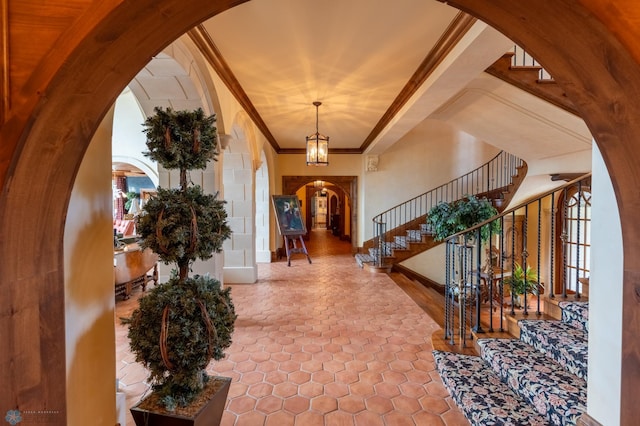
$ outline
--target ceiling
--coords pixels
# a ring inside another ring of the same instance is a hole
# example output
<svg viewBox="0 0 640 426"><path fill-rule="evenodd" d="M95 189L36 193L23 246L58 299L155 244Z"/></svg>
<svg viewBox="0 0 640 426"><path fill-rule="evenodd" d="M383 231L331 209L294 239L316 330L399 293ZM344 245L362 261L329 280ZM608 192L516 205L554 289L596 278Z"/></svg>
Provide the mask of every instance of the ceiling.
<svg viewBox="0 0 640 426"><path fill-rule="evenodd" d="M312 0L254 0L237 6L206 21L198 29L201 50L210 50L222 63L215 71L230 74L232 91L250 105L244 105L276 151L285 153L304 149L304 137L315 132L316 111L313 102L320 101L318 126L320 133L330 136L331 151L361 152L369 145L386 122L390 122L408 98L419 86L424 76L438 60L428 60L437 46L460 12L439 2L419 0L397 0L389 7L390 2L381 0L320 1Z"/></svg>
<svg viewBox="0 0 640 426"><path fill-rule="evenodd" d="M188 32L187 36L224 83L277 153L304 153L305 137L316 132L316 111L313 102L320 101L318 131L330 137L330 152L380 154L429 117L442 120L479 139L520 156L528 161L590 149L591 138L582 120L482 72L513 47L513 42L485 24L441 2L421 0L395 0L391 9L389 0L251 0L217 15ZM199 68L174 60L181 55L175 43L158 55L129 84L145 113L151 114L155 105L170 106L177 110L198 108L206 95L206 87L195 87L203 78L192 78Z"/></svg>

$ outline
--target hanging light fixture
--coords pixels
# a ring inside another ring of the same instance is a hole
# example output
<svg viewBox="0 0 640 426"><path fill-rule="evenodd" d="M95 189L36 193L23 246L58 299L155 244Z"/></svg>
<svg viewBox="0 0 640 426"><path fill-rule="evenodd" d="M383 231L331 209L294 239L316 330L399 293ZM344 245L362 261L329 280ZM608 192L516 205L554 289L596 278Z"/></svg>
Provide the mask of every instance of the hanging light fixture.
<svg viewBox="0 0 640 426"><path fill-rule="evenodd" d="M328 147L329 137L322 135L318 132L318 107L322 104L318 101L313 102L313 104L316 108L316 133L306 137L306 151L307 165L324 166L328 166Z"/></svg>

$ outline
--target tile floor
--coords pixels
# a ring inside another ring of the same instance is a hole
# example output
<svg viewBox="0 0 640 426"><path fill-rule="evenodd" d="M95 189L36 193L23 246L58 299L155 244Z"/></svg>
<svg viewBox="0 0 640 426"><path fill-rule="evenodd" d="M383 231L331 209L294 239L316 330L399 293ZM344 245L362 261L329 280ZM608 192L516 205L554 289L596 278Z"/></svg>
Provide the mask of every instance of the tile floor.
<svg viewBox="0 0 640 426"><path fill-rule="evenodd" d="M209 373L233 378L222 425L298 425L302 426L333 425L469 425L443 386L434 366L430 336L438 327L388 276L359 269L350 253L350 243L340 241L326 230L315 230L307 247L313 263L309 264L303 255L293 254L289 268L285 260L259 266L259 282L249 285L232 285L232 295L238 316L232 344L224 360L211 363ZM121 390L127 395L127 407L134 405L147 390L145 369L134 361L134 356L129 352L125 328L116 320L117 370ZM128 315L135 307L139 291L130 300L116 303L116 318ZM135 424L128 413L127 425Z"/></svg>

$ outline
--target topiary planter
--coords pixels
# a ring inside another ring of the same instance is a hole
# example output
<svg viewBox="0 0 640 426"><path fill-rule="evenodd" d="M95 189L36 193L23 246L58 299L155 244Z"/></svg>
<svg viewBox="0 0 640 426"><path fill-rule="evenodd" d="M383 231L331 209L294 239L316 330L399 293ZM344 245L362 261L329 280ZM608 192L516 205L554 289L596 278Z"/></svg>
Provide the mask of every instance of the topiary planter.
<svg viewBox="0 0 640 426"><path fill-rule="evenodd" d="M231 378L214 376L216 377L211 377L211 381L219 385L218 389L193 416L189 416L177 414L169 413L164 410L155 411L139 408L144 403L146 399L142 401L130 409L132 415L137 426L212 426L219 425L221 421L230 387ZM152 394L147 398L152 398Z"/></svg>
<svg viewBox="0 0 640 426"><path fill-rule="evenodd" d="M180 188L157 188L157 195L147 201L136 221L141 247L151 249L164 264L175 264L169 281L157 285L139 300L139 307L132 312L131 317L122 320L129 325L128 339L137 361L148 369L153 392L132 410L138 425L214 425L219 423L228 391L228 382L215 397L210 396L213 390L204 371L212 360L220 360L231 343L236 315L230 295L230 288L223 289L220 281L207 275L188 275L195 260L206 260L222 250L222 244L232 233L227 223L224 203L212 194L205 194L200 186L190 183L187 172L193 169L205 169L209 160L215 160L217 144L214 116L206 117L201 109L193 111L176 111L156 108L156 114L145 121L145 130L149 151L144 154L170 170L178 169L180 173ZM205 408L195 408L210 399Z"/></svg>

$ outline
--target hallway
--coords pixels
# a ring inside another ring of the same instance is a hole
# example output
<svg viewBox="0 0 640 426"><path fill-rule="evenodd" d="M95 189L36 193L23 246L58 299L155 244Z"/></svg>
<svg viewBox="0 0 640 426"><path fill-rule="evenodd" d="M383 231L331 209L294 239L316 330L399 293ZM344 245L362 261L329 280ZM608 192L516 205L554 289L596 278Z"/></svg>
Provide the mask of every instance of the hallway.
<svg viewBox="0 0 640 426"><path fill-rule="evenodd" d="M285 258L270 264L259 264L258 283L249 285L232 285L232 295L238 317L233 342L224 360L212 363L208 369L210 374L233 378L222 425L332 425L468 425L443 386L435 369L431 349L431 333L440 327L385 274L374 274L358 268L352 256L350 243L339 240L325 229L313 230L307 248L313 263L309 264L303 254L292 255L290 268ZM116 322L116 369L121 391L127 394L127 408L135 404L146 389L144 369L136 363L128 350L125 327ZM136 305L137 292L127 301L116 301L116 319L127 315ZM127 412L127 425L134 424Z"/></svg>

